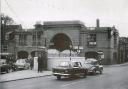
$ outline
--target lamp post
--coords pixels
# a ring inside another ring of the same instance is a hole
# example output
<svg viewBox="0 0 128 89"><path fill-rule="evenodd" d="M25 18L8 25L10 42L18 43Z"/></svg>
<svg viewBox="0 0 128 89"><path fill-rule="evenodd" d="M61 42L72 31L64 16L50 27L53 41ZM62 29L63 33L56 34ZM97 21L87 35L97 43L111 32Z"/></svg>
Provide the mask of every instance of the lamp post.
<svg viewBox="0 0 128 89"><path fill-rule="evenodd" d="M78 45L77 50L77 54L80 56L81 51L83 50L83 46Z"/></svg>
<svg viewBox="0 0 128 89"><path fill-rule="evenodd" d="M70 62L71 60L71 48L72 46L70 44Z"/></svg>

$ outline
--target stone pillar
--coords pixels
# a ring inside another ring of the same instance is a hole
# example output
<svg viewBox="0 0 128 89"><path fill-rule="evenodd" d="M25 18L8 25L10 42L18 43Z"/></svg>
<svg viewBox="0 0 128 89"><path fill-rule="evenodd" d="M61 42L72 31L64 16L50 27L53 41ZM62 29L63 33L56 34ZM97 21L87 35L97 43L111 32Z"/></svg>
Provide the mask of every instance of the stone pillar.
<svg viewBox="0 0 128 89"><path fill-rule="evenodd" d="M38 57L34 57L34 63L33 70L36 70L37 72L38 68Z"/></svg>

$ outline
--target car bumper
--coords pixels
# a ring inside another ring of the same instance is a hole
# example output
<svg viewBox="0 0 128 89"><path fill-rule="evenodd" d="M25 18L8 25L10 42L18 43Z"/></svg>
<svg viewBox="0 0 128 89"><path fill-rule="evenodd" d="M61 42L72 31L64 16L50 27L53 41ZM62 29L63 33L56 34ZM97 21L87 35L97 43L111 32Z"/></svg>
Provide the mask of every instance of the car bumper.
<svg viewBox="0 0 128 89"><path fill-rule="evenodd" d="M24 69L26 67L24 66L17 66L18 69Z"/></svg>
<svg viewBox="0 0 128 89"><path fill-rule="evenodd" d="M70 76L72 74L68 74L58 73L53 73L54 76L60 75L61 76Z"/></svg>

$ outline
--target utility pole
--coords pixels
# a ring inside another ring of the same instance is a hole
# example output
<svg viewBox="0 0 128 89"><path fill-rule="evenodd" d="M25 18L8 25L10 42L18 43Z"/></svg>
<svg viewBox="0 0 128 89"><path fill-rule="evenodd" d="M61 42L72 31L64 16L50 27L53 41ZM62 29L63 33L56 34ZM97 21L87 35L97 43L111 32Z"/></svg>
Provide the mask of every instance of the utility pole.
<svg viewBox="0 0 128 89"><path fill-rule="evenodd" d="M70 62L71 60L71 43L70 45Z"/></svg>

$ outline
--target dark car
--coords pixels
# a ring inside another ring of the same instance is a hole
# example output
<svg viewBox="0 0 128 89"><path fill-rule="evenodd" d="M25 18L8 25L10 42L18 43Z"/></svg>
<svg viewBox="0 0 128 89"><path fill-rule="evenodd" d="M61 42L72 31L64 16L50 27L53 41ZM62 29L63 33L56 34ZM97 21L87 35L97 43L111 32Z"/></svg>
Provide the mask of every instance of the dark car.
<svg viewBox="0 0 128 89"><path fill-rule="evenodd" d="M12 71L13 71L12 65L6 63L6 59L0 59L0 74L3 73L8 73Z"/></svg>
<svg viewBox="0 0 128 89"><path fill-rule="evenodd" d="M69 77L76 76L81 76L81 75L85 77L86 77L87 73L87 70L86 69L82 67L81 62L77 62L67 61L64 61L60 62L60 63L57 67L52 69L53 75L57 77L57 79L61 79L61 76Z"/></svg>
<svg viewBox="0 0 128 89"><path fill-rule="evenodd" d="M99 72L101 75L103 71L103 66L99 64L101 63L97 62L99 61L93 58L88 58L85 62L85 66L88 72L88 74L95 74Z"/></svg>

